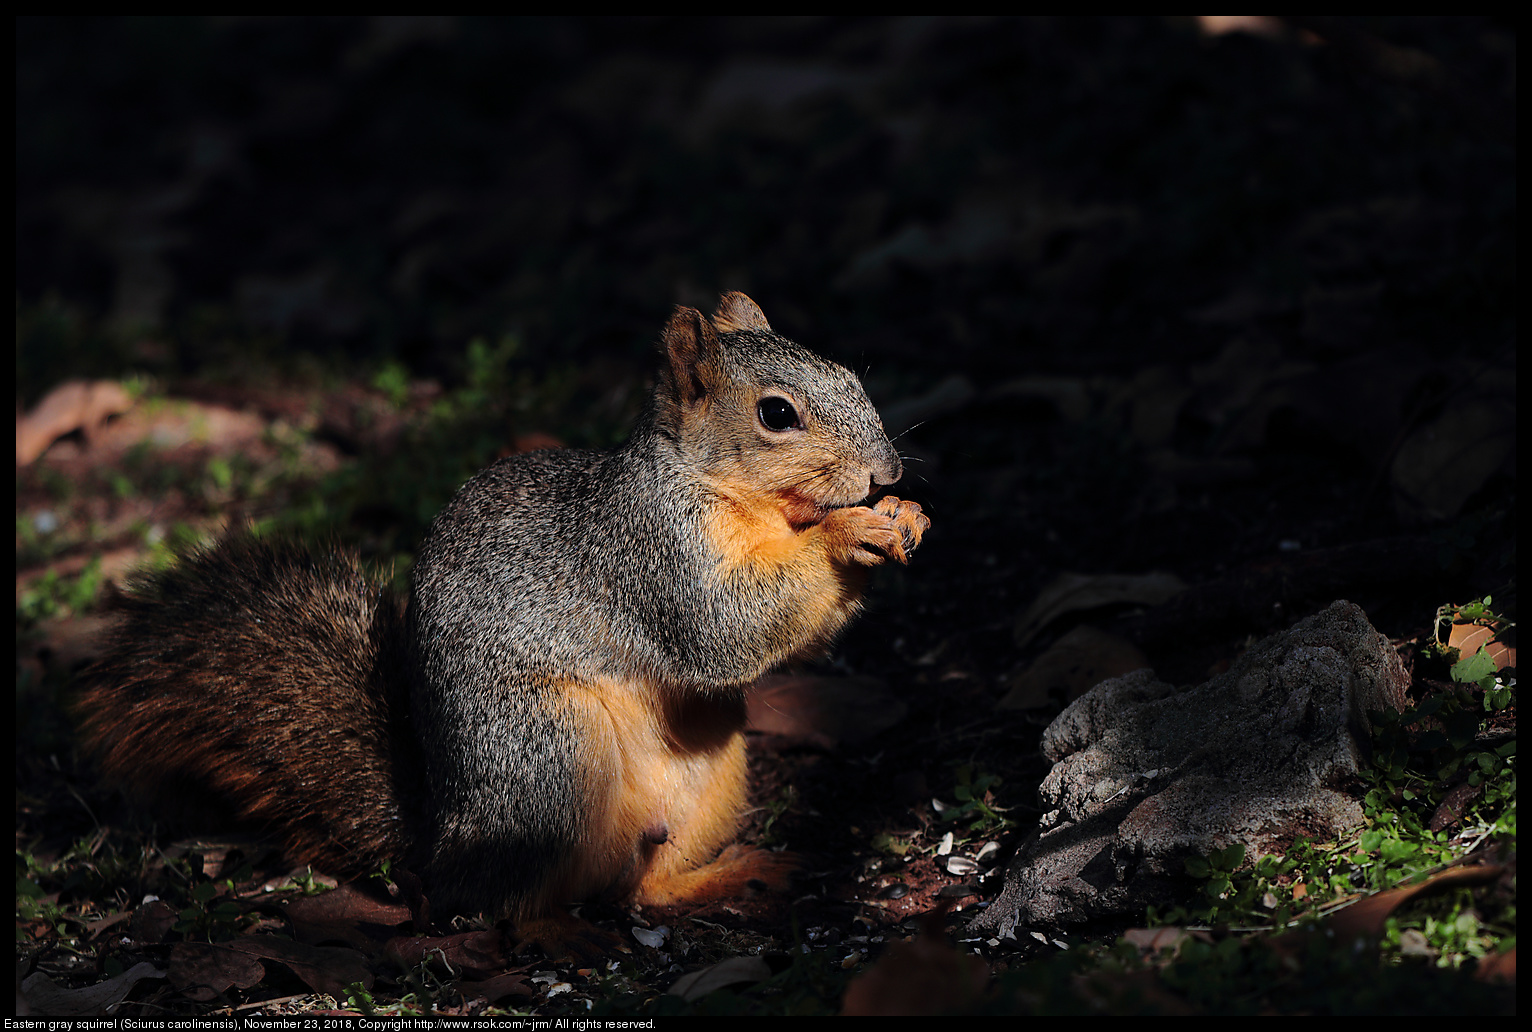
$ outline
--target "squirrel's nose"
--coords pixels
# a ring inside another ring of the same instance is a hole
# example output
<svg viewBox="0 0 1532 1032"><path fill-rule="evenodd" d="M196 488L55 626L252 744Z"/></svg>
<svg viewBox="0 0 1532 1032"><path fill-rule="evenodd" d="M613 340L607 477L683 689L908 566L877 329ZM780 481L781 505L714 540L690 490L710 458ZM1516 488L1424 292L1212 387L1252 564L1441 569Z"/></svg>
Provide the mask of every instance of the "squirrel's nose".
<svg viewBox="0 0 1532 1032"><path fill-rule="evenodd" d="M877 488L887 486L897 482L902 477L902 465L898 457L894 456L890 464L874 469L871 474L872 487L868 494L875 492Z"/></svg>

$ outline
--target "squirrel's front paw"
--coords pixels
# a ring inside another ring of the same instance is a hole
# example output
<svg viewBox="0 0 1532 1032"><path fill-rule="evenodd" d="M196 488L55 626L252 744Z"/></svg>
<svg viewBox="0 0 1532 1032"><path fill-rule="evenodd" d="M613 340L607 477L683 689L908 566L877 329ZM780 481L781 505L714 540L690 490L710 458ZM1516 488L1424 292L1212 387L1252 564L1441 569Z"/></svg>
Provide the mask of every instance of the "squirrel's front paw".
<svg viewBox="0 0 1532 1032"><path fill-rule="evenodd" d="M879 500L873 510L888 517L900 534L899 548L891 556L903 564L908 562L908 553L914 551L919 544L925 531L931 526L930 521L918 503L888 496Z"/></svg>
<svg viewBox="0 0 1532 1032"><path fill-rule="evenodd" d="M835 536L840 559L865 565L875 565L891 558L901 563L907 563L909 554L919 543L930 522L917 503L889 496L878 501L874 507L854 507L833 511L824 522L825 531Z"/></svg>

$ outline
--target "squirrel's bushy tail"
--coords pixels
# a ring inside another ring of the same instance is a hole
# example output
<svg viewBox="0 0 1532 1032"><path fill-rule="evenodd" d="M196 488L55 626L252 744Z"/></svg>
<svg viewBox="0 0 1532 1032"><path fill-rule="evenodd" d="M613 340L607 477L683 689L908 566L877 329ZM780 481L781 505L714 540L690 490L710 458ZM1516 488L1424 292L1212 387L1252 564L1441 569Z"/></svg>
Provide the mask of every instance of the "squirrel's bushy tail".
<svg viewBox="0 0 1532 1032"><path fill-rule="evenodd" d="M408 722L409 682L403 602L392 590L364 573L356 557L346 553L311 554L300 547L230 538L130 587L117 604L117 622L77 704L85 739L108 774L139 788L172 794L181 789L226 800L237 816L270 824L284 837L293 858L338 874L363 874L385 859L403 860L421 840L416 825L422 783L419 748Z"/></svg>

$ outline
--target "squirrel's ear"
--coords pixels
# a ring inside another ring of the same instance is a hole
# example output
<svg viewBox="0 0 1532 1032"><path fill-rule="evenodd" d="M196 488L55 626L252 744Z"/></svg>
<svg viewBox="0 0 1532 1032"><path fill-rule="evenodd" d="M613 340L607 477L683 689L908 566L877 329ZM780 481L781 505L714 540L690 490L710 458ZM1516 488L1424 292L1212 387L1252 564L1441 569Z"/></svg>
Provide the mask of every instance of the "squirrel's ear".
<svg viewBox="0 0 1532 1032"><path fill-rule="evenodd" d="M714 328L700 312L689 307L677 306L661 334L669 366L669 379L677 401L688 407L709 392L708 384L717 346L717 338Z"/></svg>
<svg viewBox="0 0 1532 1032"><path fill-rule="evenodd" d="M763 312L753 300L741 292L728 292L721 296L717 309L712 317L713 325L719 333L752 330L770 332L770 327Z"/></svg>

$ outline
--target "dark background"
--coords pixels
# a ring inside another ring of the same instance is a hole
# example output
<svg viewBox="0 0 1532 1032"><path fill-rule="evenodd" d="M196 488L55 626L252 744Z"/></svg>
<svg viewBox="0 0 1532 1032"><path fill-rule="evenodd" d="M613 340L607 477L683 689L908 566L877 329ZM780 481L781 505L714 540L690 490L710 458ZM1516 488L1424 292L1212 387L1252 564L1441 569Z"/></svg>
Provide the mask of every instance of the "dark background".
<svg viewBox="0 0 1532 1032"><path fill-rule="evenodd" d="M1060 569L1131 572L1165 568L1193 581L1294 544L1307 550L1461 524L1460 590L1486 590L1509 577L1504 533L1514 480L1514 29L1503 21L1453 18L1265 23L1262 32L1213 35L1193 21L1165 19L443 19L30 19L18 21L17 272L19 403L69 376L149 372L176 385L243 376L255 359L366 371L392 359L420 378L461 379L467 342L514 335L523 367L568 373L551 425L516 425L576 443L607 443L632 410L600 401L643 383L657 331L673 302L707 306L726 288L750 292L777 328L859 370L912 463L902 491L926 505L936 523L925 582L939 597L966 583L1003 612ZM1474 458L1430 452L1400 468L1400 450L1424 434ZM1464 481L1433 491L1438 466Z"/></svg>
<svg viewBox="0 0 1532 1032"><path fill-rule="evenodd" d="M1173 573L1195 588L1182 608L1136 616L1108 594L1097 617L1138 642L1167 679L1199 682L1247 641L1347 596L1395 638L1426 632L1437 606L1494 593L1499 611L1515 615L1515 30L1512 21L1480 18L1294 19L1223 34L1190 19L440 19L22 19L17 22L17 405L72 377L151 376L171 394L275 412L284 393L329 399L336 378L365 385L387 367L450 392L471 377L470 341L506 342L518 380L481 400L494 414L489 442L423 437L394 465L369 465L370 437L327 430L374 480L393 483L390 503L334 509L335 530L407 552L456 483L525 434L602 446L619 437L652 368L654 339L675 302L710 309L722 290L747 291L779 331L856 369L909 460L898 493L923 504L934 526L908 569L884 572L839 653L840 668L879 676L908 716L872 745L882 763L832 757L818 779L788 770L826 825L787 824L795 847L850 854L839 820L950 786L954 764L980 761L1010 777L1005 803L1029 801L1041 716L994 716L1014 673L1069 624L1018 645L1017 619L1057 574Z"/></svg>

